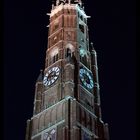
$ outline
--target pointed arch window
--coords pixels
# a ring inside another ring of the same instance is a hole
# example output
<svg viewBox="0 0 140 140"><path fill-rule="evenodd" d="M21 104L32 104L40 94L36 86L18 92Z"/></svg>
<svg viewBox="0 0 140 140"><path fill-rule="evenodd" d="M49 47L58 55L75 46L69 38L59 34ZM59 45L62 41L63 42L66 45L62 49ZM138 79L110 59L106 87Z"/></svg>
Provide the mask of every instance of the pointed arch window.
<svg viewBox="0 0 140 140"><path fill-rule="evenodd" d="M83 22L83 17L84 16L80 15L80 18Z"/></svg>
<svg viewBox="0 0 140 140"><path fill-rule="evenodd" d="M71 51L68 47L66 50L66 57L71 57Z"/></svg>
<svg viewBox="0 0 140 140"><path fill-rule="evenodd" d="M50 53L50 64L55 63L57 60L58 62L59 56L59 51L58 47L54 48Z"/></svg>
<svg viewBox="0 0 140 140"><path fill-rule="evenodd" d="M80 24L79 24L79 28L83 34L84 32L85 34L84 25Z"/></svg>
<svg viewBox="0 0 140 140"><path fill-rule="evenodd" d="M65 55L67 57L72 57L72 54L74 54L74 46L72 44L68 43L66 46Z"/></svg>
<svg viewBox="0 0 140 140"><path fill-rule="evenodd" d="M53 58L53 63L56 63L54 62L58 61L58 53L54 55Z"/></svg>

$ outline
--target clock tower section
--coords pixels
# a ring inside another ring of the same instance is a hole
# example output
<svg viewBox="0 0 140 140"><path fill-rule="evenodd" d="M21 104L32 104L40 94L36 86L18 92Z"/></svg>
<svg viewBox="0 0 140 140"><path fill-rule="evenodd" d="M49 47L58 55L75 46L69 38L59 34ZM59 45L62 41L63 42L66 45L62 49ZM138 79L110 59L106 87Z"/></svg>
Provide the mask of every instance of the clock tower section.
<svg viewBox="0 0 140 140"><path fill-rule="evenodd" d="M49 13L50 19L48 38L48 46L46 52L45 69L41 71L39 76L36 82L34 104L33 115L31 119L27 121L26 136L26 140L109 140L108 127L109 126L102 121L100 102L99 84L98 75L97 59L97 55L92 43L89 43L87 20L90 17L86 15L81 0L56 0L56 3L52 5L51 13Z"/></svg>

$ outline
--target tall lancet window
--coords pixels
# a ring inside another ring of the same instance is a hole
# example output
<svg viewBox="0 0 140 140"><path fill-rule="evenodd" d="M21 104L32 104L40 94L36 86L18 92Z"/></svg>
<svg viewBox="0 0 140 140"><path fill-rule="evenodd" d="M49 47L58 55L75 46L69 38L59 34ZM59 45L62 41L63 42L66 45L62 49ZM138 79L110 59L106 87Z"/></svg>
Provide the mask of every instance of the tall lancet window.
<svg viewBox="0 0 140 140"><path fill-rule="evenodd" d="M51 51L50 56L50 64L52 64L56 62L57 61L58 61L59 56L58 58L59 52L58 48L55 48Z"/></svg>
<svg viewBox="0 0 140 140"><path fill-rule="evenodd" d="M69 44L66 45L66 49L65 54L66 57L72 57L72 53L74 52L74 46L73 45L69 43Z"/></svg>

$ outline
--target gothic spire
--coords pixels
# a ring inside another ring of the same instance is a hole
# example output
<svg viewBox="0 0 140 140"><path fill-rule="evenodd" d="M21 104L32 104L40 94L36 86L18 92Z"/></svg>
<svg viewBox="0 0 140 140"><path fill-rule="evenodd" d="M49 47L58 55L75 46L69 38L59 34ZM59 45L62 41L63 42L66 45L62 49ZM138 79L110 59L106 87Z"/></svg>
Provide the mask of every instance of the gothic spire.
<svg viewBox="0 0 140 140"><path fill-rule="evenodd" d="M38 77L37 82L42 82L43 78L43 70L40 70L40 73Z"/></svg>

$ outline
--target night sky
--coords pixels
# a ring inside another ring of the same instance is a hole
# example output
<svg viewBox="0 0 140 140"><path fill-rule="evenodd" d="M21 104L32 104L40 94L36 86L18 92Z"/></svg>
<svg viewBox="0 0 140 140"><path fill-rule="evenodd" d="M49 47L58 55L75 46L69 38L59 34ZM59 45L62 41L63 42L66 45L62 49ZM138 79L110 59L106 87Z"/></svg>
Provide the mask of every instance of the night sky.
<svg viewBox="0 0 140 140"><path fill-rule="evenodd" d="M99 78L100 84L100 89L103 121L109 123L110 135L110 140L136 140L135 132L136 110L135 106L136 84L136 46L135 35L136 31L135 14L135 1L131 0L82 0L85 4L85 10L87 14L92 17L88 22L90 39L94 44L94 48L96 49L98 57ZM33 110L33 104L35 85L36 80L40 72L40 69L44 68L45 56L45 52L47 48L47 42L48 28L46 27L49 23L49 17L45 15L51 11L51 0L4 0L3 12L4 14L4 33L4 56L4 104L4 140L24 140L26 124L26 120L31 118Z"/></svg>

